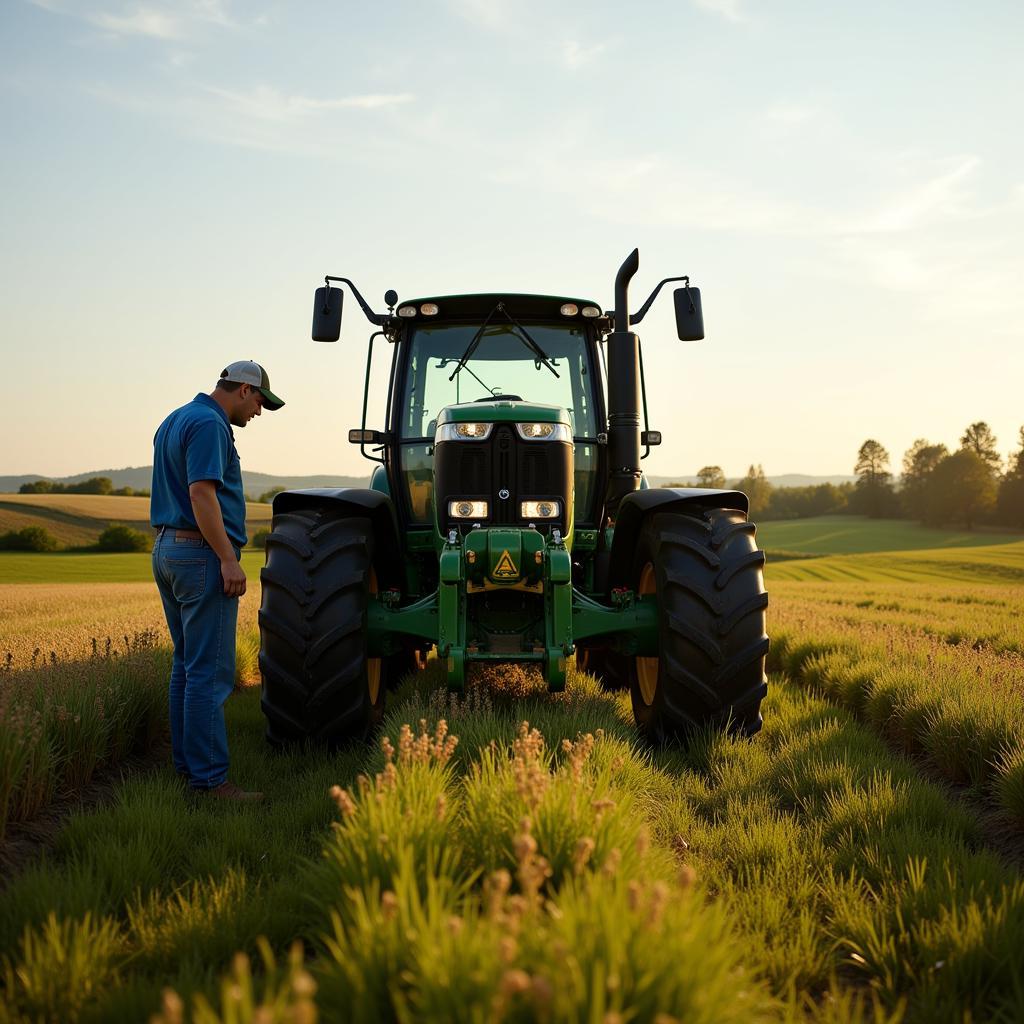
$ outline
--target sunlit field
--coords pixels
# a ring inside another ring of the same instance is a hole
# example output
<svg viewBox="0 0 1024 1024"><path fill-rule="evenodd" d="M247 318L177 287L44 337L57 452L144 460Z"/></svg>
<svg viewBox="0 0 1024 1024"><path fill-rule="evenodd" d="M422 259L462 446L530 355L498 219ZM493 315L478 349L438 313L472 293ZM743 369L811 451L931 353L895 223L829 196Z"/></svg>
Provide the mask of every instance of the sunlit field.
<svg viewBox="0 0 1024 1024"><path fill-rule="evenodd" d="M19 837L48 805L100 778L115 778L114 796L95 807L67 813L61 826L6 876L0 895L1 1019L268 1021L312 1020L403 1021L1012 1021L1024 1019L1024 882L1024 587L990 567L1013 566L1015 542L768 562L771 683L762 733L746 742L707 731L676 747L651 750L638 741L625 695L604 693L592 677L572 670L565 694L549 694L525 671L499 667L475 675L465 696L446 694L433 662L390 695L383 735L369 747L273 754L264 743L258 688L241 685L227 704L233 777L268 794L260 807L218 807L185 793L167 762L119 775L120 767L164 735L166 650L155 592L149 584L8 585L0 589L0 621L19 646L16 667L0 676L0 751L8 837ZM845 578L834 565L861 558L903 564L908 578ZM253 644L258 584L243 603L243 646ZM785 571L816 564L825 576L789 578ZM953 554L966 569L956 582L944 576ZM91 649L91 638L107 635L118 653Z"/></svg>

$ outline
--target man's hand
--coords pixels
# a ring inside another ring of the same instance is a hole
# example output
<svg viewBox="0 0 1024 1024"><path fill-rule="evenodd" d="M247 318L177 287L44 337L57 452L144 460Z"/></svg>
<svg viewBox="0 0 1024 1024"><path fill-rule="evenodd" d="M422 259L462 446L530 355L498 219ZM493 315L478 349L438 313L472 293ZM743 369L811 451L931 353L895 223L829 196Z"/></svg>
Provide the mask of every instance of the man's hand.
<svg viewBox="0 0 1024 1024"><path fill-rule="evenodd" d="M246 592L247 578L238 560L233 558L229 560L221 560L221 573L224 585L224 592L226 596L240 597Z"/></svg>

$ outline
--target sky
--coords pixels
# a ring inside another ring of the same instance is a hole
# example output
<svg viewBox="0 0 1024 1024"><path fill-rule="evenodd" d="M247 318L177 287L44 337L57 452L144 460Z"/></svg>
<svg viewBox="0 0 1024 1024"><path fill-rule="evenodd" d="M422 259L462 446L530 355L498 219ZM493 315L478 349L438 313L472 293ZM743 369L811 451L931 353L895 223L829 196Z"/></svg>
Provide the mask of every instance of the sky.
<svg viewBox="0 0 1024 1024"><path fill-rule="evenodd" d="M274 474L370 473L346 435L359 421L369 325L349 298L339 345L313 344L309 335L313 291L327 273L350 277L378 311L387 287L404 296L494 291L579 295L611 307L615 270L634 246L641 252L634 304L662 278L687 273L702 292L706 340L677 342L668 289L641 326L652 425L665 441L644 465L652 475L690 474L710 463L737 477L756 462L768 473L851 474L859 445L870 436L887 447L897 472L902 454L919 436L954 447L968 423L987 420L1008 454L1024 421L1024 134L1020 130L1024 6L1017 1L845 3L718 0L637 3L440 0L387 4L220 0L4 0L0 7L0 338L6 389L0 408L0 474L65 474L151 463L153 431L168 412L211 387L227 362L248 357L263 363L286 407L235 433L243 467ZM369 426L382 426L383 382L375 375Z"/></svg>

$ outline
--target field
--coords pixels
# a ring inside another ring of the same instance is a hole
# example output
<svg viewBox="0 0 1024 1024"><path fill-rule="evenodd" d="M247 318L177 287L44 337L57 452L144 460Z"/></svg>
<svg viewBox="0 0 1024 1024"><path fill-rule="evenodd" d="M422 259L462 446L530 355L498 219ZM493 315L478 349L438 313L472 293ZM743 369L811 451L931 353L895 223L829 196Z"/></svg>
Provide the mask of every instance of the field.
<svg viewBox="0 0 1024 1024"><path fill-rule="evenodd" d="M1024 1014L1024 546L1014 536L911 532L893 549L894 526L846 519L769 524L758 533L765 548L820 556L769 560L771 683L762 733L748 743L705 732L679 748L649 750L637 742L625 696L602 692L593 678L572 670L566 694L546 694L529 674L504 668L479 673L461 699L443 692L432 664L390 696L383 741L369 748L273 755L264 747L258 692L242 673L228 709L234 776L268 793L264 806L215 808L184 793L167 764L126 773L109 800L73 811L0 888L0 1020L177 1021L333 1020L526 1021L1018 1021ZM80 583L0 586L1 641L17 644L18 660L0 680L0 759L10 781L18 747L5 725L17 708L37 739L3 805L12 850L47 803L109 777L160 733L166 659L156 598L146 583ZM242 614L250 667L257 596L251 590ZM106 716L89 716L99 696ZM62 563L66 556L18 556Z"/></svg>
<svg viewBox="0 0 1024 1024"><path fill-rule="evenodd" d="M29 526L40 526L48 530L61 546L68 548L89 546L95 543L101 533L111 524L122 524L149 533L149 499L145 497L63 494L0 494L0 534ZM261 526L269 525L271 505L248 502L246 508L247 527L250 535Z"/></svg>

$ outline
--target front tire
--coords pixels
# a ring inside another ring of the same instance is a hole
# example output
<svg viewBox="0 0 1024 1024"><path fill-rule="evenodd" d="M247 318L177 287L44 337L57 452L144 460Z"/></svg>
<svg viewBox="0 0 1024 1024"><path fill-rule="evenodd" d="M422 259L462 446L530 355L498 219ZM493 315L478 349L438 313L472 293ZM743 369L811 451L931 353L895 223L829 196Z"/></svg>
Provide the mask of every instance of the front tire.
<svg viewBox="0 0 1024 1024"><path fill-rule="evenodd" d="M331 509L302 509L275 516L267 544L267 562L261 573L262 599L259 617L261 640L259 663L262 676L262 708L267 720L267 741L276 746L310 740L334 746L351 739L367 739L382 720L387 667L385 660L366 656L366 612L369 596L377 591L372 526L368 519L347 517Z"/></svg>
<svg viewBox="0 0 1024 1024"><path fill-rule="evenodd" d="M659 613L659 656L630 658L630 688L635 720L649 739L659 742L686 735L704 725L726 726L734 733L750 737L761 728L760 704L768 689L764 668L769 642L765 628L768 599L763 580L764 553L757 549L754 537L755 528L740 511L712 508L700 513L654 513L644 522L634 556L631 585L638 594L656 594Z"/></svg>

